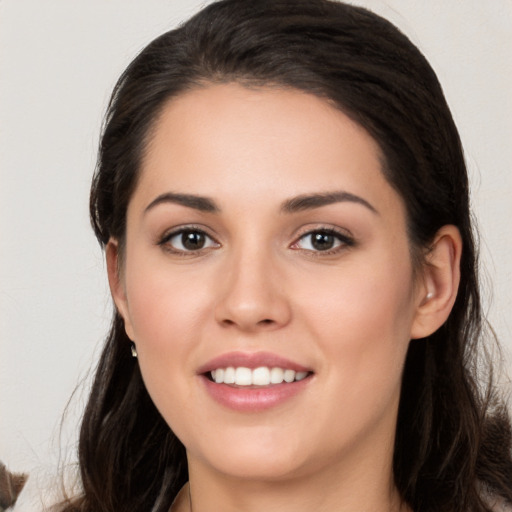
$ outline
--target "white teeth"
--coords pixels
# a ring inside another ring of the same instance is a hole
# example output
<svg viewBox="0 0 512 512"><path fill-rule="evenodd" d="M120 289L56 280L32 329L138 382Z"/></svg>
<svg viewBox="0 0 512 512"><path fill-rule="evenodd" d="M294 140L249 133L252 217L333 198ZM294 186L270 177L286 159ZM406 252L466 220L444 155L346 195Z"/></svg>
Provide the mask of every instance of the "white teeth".
<svg viewBox="0 0 512 512"><path fill-rule="evenodd" d="M294 370L286 369L284 372L284 381L288 383L290 383L294 381L296 372Z"/></svg>
<svg viewBox="0 0 512 512"><path fill-rule="evenodd" d="M235 368L231 367L229 367L225 369L224 374L224 383L227 384L234 384L235 382Z"/></svg>
<svg viewBox="0 0 512 512"><path fill-rule="evenodd" d="M252 373L251 369L244 367L239 367L235 369L235 384L242 386L245 386L252 385Z"/></svg>
<svg viewBox="0 0 512 512"><path fill-rule="evenodd" d="M252 375L252 385L259 385L264 386L270 384L270 372L269 368L265 367L260 367L253 370Z"/></svg>
<svg viewBox="0 0 512 512"><path fill-rule="evenodd" d="M283 382L284 378L284 371L280 368L275 367L277 368L272 368L270 372L270 382L273 384L279 384Z"/></svg>
<svg viewBox="0 0 512 512"><path fill-rule="evenodd" d="M215 372L215 381L216 383L220 383L224 382L224 370L222 369L217 369Z"/></svg>
<svg viewBox="0 0 512 512"><path fill-rule="evenodd" d="M219 384L234 384L238 386L267 386L271 384L280 384L284 382L289 383L302 380L308 376L309 372L305 371L301 371L297 372L293 370L276 367L271 368L267 367L259 367L255 369L251 369L246 367L228 367L226 368L219 368L211 371L211 376L213 381Z"/></svg>

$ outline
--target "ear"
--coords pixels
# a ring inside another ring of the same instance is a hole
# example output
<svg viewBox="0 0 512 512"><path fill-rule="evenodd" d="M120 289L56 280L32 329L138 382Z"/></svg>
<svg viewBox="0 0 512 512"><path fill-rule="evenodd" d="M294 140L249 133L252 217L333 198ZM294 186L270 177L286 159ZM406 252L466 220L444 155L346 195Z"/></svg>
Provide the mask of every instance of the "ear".
<svg viewBox="0 0 512 512"><path fill-rule="evenodd" d="M421 285L418 285L417 302L418 302L411 330L411 339L423 338L430 335L443 325L449 316L456 299L460 280L460 261L462 249L462 240L458 228L452 225L445 225L437 232L433 243L426 257L426 262L423 269Z"/></svg>
<svg viewBox="0 0 512 512"><path fill-rule="evenodd" d="M134 342L134 338L133 330L130 319L127 297L122 275L119 252L119 244L117 240L111 238L107 244L106 249L106 257L107 271L110 290L117 310L123 319L127 336Z"/></svg>

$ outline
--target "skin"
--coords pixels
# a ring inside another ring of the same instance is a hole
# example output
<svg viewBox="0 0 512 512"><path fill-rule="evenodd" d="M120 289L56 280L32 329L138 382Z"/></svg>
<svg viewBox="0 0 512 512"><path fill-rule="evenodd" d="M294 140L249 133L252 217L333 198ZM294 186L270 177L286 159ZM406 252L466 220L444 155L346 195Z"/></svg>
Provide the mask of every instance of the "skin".
<svg viewBox="0 0 512 512"><path fill-rule="evenodd" d="M233 83L195 89L169 101L157 121L144 159L139 182L128 207L126 242L120 272L117 240L111 240L106 251L112 295L125 322L127 334L136 343L142 376L156 406L188 451L190 482L173 509L201 511L213 510L236 511L384 511L401 509L392 474L392 455L403 364L410 339L426 336L438 328L447 318L456 295L461 241L456 229L447 225L437 234L425 268L413 273L403 200L381 173L381 156L377 144L363 129L325 101L298 91L272 88L248 89ZM198 368L214 357L232 351L268 351L296 362L314 371L305 388L286 402L260 412L238 412L220 405L206 392ZM337 191L350 192L352 199L298 211L283 211L283 205L294 197ZM201 195L214 201L219 211L213 212L156 199L167 193ZM168 234L189 226L207 233L206 245L198 251L185 251L180 237ZM311 243L310 233L332 228L341 234L330 251L317 250Z"/></svg>

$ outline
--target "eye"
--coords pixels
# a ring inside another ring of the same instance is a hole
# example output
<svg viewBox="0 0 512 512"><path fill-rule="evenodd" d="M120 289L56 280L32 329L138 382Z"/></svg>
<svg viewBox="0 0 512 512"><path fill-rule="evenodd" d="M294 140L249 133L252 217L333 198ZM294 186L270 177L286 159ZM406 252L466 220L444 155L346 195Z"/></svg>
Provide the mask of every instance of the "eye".
<svg viewBox="0 0 512 512"><path fill-rule="evenodd" d="M298 241L293 244L292 248L318 252L324 252L335 251L339 248L355 245L353 239L343 234L331 229L321 229L317 230L311 231L301 236Z"/></svg>
<svg viewBox="0 0 512 512"><path fill-rule="evenodd" d="M172 252L181 253L189 253L219 246L220 245L203 231L199 229L190 228L186 228L166 234L159 244L165 247Z"/></svg>

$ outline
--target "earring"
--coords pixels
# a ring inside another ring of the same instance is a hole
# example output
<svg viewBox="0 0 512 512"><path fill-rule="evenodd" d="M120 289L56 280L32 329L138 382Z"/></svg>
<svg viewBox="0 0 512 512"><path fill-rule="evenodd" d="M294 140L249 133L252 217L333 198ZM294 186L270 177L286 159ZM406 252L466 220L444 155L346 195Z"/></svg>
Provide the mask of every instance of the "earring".
<svg viewBox="0 0 512 512"><path fill-rule="evenodd" d="M428 292L425 298L426 302L427 301L433 298L434 297L434 293L430 291L431 292Z"/></svg>
<svg viewBox="0 0 512 512"><path fill-rule="evenodd" d="M134 342L131 342L131 354L133 358L137 358L138 356L135 344Z"/></svg>

